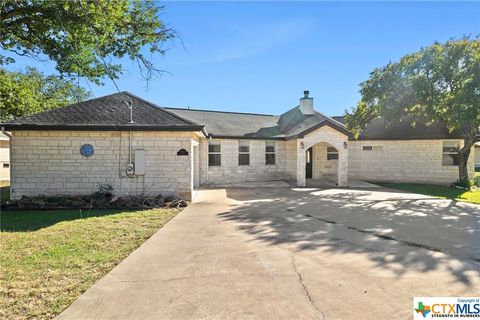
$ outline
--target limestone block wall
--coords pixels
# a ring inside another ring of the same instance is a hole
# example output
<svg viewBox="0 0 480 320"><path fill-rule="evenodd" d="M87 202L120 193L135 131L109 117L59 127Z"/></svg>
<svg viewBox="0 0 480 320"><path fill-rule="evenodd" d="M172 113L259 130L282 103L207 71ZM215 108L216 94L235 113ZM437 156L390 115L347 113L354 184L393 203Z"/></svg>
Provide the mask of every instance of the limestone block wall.
<svg viewBox="0 0 480 320"><path fill-rule="evenodd" d="M0 149L0 180L8 180L10 176L10 171L9 167L10 163L9 146L9 142L8 138L4 139L0 137ZM0 133L1 136L3 134L1 133Z"/></svg>
<svg viewBox="0 0 480 320"><path fill-rule="evenodd" d="M389 141L349 141L349 178L376 181L424 183L444 184L455 182L458 178L458 166L444 166L442 162L443 140L411 140ZM469 174L473 177L473 154L469 161ZM372 147L369 151L363 150L363 146ZM459 139L461 145L463 145L463 141Z"/></svg>
<svg viewBox="0 0 480 320"><path fill-rule="evenodd" d="M296 146L294 141L276 141L276 165L266 165L265 160L265 140L248 140L250 143L250 165L245 165L239 166L238 161L238 152L239 140L235 139L220 139L221 145L221 166L208 166L208 139L202 139L200 145L200 171L201 175L200 179L203 184L219 185L231 183L261 181L286 180L294 180L296 175Z"/></svg>
<svg viewBox="0 0 480 320"><path fill-rule="evenodd" d="M329 145L325 143L320 143L313 146L313 166L312 179L320 179L326 175L332 177L336 177L338 173L338 160L327 160L327 148Z"/></svg>
<svg viewBox="0 0 480 320"><path fill-rule="evenodd" d="M196 136L190 132L131 132L131 138L129 142L129 132L109 131L14 131L12 139L11 162L11 184L14 197L39 195L78 194L89 194L98 190L99 185L111 184L116 194L165 194L176 192L189 199L192 191L191 148ZM134 161L134 149L145 149L145 160L146 168L145 175L130 177L126 176L126 167L129 162L129 143L132 149L132 161ZM94 155L87 158L80 155L80 147L87 143L94 146ZM189 156L178 156L177 151L183 148L189 152Z"/></svg>

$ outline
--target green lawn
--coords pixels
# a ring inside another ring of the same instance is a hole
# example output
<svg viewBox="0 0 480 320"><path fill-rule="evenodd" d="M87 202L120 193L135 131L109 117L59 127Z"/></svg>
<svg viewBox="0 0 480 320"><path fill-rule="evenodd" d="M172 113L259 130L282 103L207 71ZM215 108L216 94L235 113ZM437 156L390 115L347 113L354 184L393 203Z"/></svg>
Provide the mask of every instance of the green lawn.
<svg viewBox="0 0 480 320"><path fill-rule="evenodd" d="M473 203L480 204L480 191L467 191L459 189L455 189L443 186L424 184L397 183L396 183L374 183L388 188L401 190L409 192L444 198L460 201Z"/></svg>
<svg viewBox="0 0 480 320"><path fill-rule="evenodd" d="M66 211L3 211L0 215L1 232L0 237L0 319L20 319L31 318L40 319L53 318L69 305L82 293L97 281L179 212L177 209L151 209L153 210L124 212L108 210L98 210L89 212L72 210Z"/></svg>

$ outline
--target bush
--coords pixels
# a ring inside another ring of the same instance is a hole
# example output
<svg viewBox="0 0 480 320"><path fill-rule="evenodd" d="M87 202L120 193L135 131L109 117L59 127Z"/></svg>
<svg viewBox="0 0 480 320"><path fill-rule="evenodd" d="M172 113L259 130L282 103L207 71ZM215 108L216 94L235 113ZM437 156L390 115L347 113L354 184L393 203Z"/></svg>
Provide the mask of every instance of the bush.
<svg viewBox="0 0 480 320"><path fill-rule="evenodd" d="M480 188L480 176L478 176L474 178L474 183L473 183L475 186Z"/></svg>
<svg viewBox="0 0 480 320"><path fill-rule="evenodd" d="M455 184L455 186L463 188L467 190L468 190L474 185L473 180L462 179L461 181L459 178Z"/></svg>

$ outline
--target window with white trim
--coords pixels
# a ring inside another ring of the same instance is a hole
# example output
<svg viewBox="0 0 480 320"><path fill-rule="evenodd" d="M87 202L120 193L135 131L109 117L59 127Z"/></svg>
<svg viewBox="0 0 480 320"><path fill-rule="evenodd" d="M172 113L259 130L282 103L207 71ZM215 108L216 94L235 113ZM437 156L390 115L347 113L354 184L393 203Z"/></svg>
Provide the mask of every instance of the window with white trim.
<svg viewBox="0 0 480 320"><path fill-rule="evenodd" d="M327 146L327 160L338 160L339 156L338 150L337 149L333 147Z"/></svg>
<svg viewBox="0 0 480 320"><path fill-rule="evenodd" d="M443 141L443 147L442 162L443 166L458 166L459 164L459 156L458 154L460 149L460 145L458 141Z"/></svg>
<svg viewBox="0 0 480 320"><path fill-rule="evenodd" d="M208 165L211 166L220 166L221 164L221 142L218 140L210 140L208 146Z"/></svg>
<svg viewBox="0 0 480 320"><path fill-rule="evenodd" d="M274 141L269 140L265 141L265 161L266 165L275 165L276 163L276 142Z"/></svg>
<svg viewBox="0 0 480 320"><path fill-rule="evenodd" d="M250 145L250 142L246 140L240 140L239 143L239 150L238 148L239 153L238 162L239 166L244 165L250 165L250 153L249 149Z"/></svg>

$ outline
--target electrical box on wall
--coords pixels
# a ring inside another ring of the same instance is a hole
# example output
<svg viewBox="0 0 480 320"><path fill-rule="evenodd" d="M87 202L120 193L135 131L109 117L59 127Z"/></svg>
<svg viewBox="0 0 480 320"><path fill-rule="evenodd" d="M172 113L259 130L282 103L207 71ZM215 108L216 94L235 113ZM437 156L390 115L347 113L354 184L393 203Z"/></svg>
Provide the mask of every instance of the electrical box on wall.
<svg viewBox="0 0 480 320"><path fill-rule="evenodd" d="M136 149L134 153L135 161L135 175L145 175L146 163L145 150L143 149Z"/></svg>
<svg viewBox="0 0 480 320"><path fill-rule="evenodd" d="M132 162L127 165L126 172L127 175L131 176L135 174L135 164Z"/></svg>

